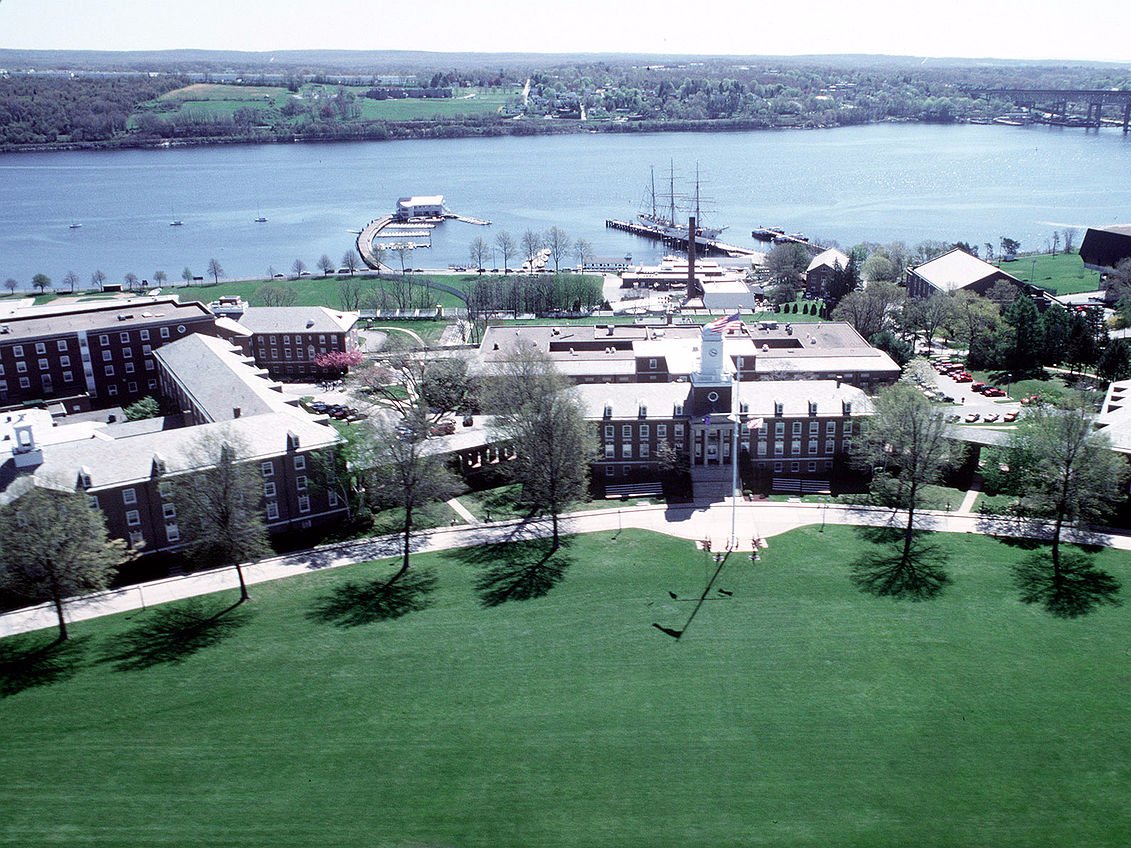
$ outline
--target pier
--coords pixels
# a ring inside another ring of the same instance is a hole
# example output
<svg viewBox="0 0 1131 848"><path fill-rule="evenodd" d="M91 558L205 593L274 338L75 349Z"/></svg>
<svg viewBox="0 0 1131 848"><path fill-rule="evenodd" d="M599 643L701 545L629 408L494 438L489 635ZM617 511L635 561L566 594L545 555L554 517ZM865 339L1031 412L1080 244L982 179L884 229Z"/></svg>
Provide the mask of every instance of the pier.
<svg viewBox="0 0 1131 848"><path fill-rule="evenodd" d="M689 239L684 236L678 236L657 227L622 220L606 219L605 224L606 228L615 229L635 235L660 241L684 251L688 248ZM694 240L698 252L705 254L715 253L731 257L754 256L760 253L752 249L730 244L696 235Z"/></svg>

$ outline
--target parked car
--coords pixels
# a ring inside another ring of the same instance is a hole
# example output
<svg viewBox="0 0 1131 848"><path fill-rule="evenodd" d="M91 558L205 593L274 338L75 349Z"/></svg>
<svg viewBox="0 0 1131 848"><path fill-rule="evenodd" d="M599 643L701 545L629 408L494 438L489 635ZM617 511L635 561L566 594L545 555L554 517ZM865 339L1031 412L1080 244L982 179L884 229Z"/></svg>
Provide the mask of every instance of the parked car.
<svg viewBox="0 0 1131 848"><path fill-rule="evenodd" d="M1006 413L1003 417L1003 422L1011 422L1016 421L1020 414L1016 411L1012 412Z"/></svg>
<svg viewBox="0 0 1131 848"><path fill-rule="evenodd" d="M445 419L437 422L430 427L429 436L437 436L450 435L455 432L455 422L449 419Z"/></svg>
<svg viewBox="0 0 1131 848"><path fill-rule="evenodd" d="M983 421L987 423L991 423L995 422L999 419L999 415L996 413L990 413L984 416Z"/></svg>
<svg viewBox="0 0 1131 848"><path fill-rule="evenodd" d="M974 382L970 387L972 391L980 393L986 388L986 384L982 382Z"/></svg>
<svg viewBox="0 0 1131 848"><path fill-rule="evenodd" d="M982 391L983 395L987 397L1006 397L1007 393L1002 389L995 387L988 387Z"/></svg>
<svg viewBox="0 0 1131 848"><path fill-rule="evenodd" d="M967 423L974 423L978 421L981 416L977 413L971 413L966 416L965 421Z"/></svg>
<svg viewBox="0 0 1131 848"><path fill-rule="evenodd" d="M957 383L972 383L973 379L971 375L965 372L962 372L952 377Z"/></svg>

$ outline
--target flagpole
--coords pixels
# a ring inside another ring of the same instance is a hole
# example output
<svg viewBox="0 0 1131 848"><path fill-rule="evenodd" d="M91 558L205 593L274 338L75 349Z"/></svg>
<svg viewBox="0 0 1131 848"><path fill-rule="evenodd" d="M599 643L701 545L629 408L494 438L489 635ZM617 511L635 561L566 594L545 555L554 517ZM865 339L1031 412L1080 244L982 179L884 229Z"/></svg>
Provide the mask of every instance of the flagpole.
<svg viewBox="0 0 1131 848"><path fill-rule="evenodd" d="M739 442L740 420L739 412L740 406L738 398L740 382L739 375L742 365L742 358L740 355L737 359L733 379L731 418L733 422L733 431L731 451L732 477L731 495L732 499L732 520L729 549L737 549L736 521L738 497L737 493L738 481L738 448Z"/></svg>

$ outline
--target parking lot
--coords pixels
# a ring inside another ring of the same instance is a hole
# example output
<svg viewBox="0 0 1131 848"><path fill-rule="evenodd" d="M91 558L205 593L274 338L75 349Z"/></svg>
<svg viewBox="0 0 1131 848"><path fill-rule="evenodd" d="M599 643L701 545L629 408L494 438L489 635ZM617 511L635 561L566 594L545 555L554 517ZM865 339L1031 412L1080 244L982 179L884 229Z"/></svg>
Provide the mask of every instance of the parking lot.
<svg viewBox="0 0 1131 848"><path fill-rule="evenodd" d="M934 385L944 403L949 397L956 406L948 419L953 423L981 424L986 423L1009 423L1021 416L1023 407L1020 403L1009 398L1005 387L988 385L976 380L954 359L937 359L932 364L934 371Z"/></svg>

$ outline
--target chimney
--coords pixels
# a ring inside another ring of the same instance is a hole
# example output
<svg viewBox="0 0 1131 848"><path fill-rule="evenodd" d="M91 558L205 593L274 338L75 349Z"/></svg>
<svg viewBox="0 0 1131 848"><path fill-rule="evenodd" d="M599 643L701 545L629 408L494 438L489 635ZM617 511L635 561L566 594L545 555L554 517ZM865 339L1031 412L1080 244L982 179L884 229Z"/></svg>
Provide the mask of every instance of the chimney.
<svg viewBox="0 0 1131 848"><path fill-rule="evenodd" d="M233 407L232 412L232 418L237 419L241 417L242 411L240 407Z"/></svg>

